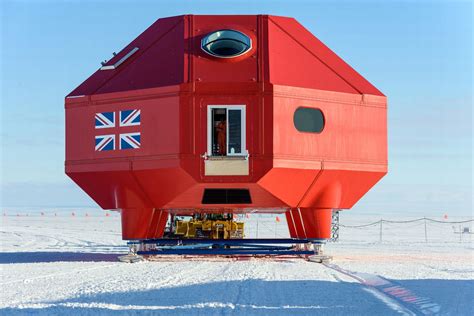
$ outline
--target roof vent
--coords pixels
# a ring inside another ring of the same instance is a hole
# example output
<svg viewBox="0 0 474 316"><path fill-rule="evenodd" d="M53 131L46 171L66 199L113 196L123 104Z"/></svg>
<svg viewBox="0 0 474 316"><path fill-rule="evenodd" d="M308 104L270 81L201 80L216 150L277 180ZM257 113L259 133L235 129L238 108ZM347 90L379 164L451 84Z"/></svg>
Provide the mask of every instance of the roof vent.
<svg viewBox="0 0 474 316"><path fill-rule="evenodd" d="M112 70L117 68L129 58L139 50L139 48L138 47L134 47L133 49L114 64L112 65L106 65L107 61L102 62L102 67L99 69L102 70ZM113 55L116 56L116 54L114 51Z"/></svg>
<svg viewBox="0 0 474 316"><path fill-rule="evenodd" d="M211 33L204 37L201 42L201 48L207 53L215 57L222 58L231 58L243 55L251 49L251 39L246 35L238 31L232 30L220 30Z"/></svg>

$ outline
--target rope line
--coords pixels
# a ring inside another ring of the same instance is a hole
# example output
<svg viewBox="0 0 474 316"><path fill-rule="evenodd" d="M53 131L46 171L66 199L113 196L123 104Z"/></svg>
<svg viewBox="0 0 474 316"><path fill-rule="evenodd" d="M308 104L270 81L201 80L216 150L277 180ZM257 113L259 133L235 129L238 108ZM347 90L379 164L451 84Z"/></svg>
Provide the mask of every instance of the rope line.
<svg viewBox="0 0 474 316"><path fill-rule="evenodd" d="M416 222L420 221L424 221L424 220L436 223L447 224L459 224L473 222L474 220L474 219L467 220L461 221L443 221L427 218L419 218L419 219L400 221L386 220L382 219L378 221L366 224L358 225L345 225L341 224L339 225L340 227L351 228L360 228L367 227L383 223L403 224Z"/></svg>
<svg viewBox="0 0 474 316"><path fill-rule="evenodd" d="M339 224L340 227L353 228L361 228L375 225L380 224L382 220L379 220L379 221L367 224L359 225L347 225Z"/></svg>

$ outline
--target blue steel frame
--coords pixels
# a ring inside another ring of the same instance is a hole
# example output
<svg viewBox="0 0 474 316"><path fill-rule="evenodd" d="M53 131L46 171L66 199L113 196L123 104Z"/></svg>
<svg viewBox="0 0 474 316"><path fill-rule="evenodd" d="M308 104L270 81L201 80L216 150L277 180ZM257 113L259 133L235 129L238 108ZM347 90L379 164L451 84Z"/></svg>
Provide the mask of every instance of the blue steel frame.
<svg viewBox="0 0 474 316"><path fill-rule="evenodd" d="M144 244L156 246L151 250L143 250L137 251L137 255L230 255L250 255L257 256L261 255L265 256L292 255L298 256L301 255L314 255L316 251L308 250L298 250L294 249L294 244L305 244L309 243L318 244L326 243L326 239L232 239L171 239L163 238L161 239L155 239L137 240L128 242L128 246Z"/></svg>

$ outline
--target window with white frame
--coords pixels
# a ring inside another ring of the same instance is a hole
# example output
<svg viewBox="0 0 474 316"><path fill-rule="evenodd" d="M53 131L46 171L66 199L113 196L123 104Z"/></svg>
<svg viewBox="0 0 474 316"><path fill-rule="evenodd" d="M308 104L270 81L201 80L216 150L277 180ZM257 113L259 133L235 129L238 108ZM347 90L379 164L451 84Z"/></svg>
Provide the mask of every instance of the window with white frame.
<svg viewBox="0 0 474 316"><path fill-rule="evenodd" d="M209 156L243 156L247 154L245 140L246 140L245 113L245 105L210 105L208 108L208 134L207 139Z"/></svg>

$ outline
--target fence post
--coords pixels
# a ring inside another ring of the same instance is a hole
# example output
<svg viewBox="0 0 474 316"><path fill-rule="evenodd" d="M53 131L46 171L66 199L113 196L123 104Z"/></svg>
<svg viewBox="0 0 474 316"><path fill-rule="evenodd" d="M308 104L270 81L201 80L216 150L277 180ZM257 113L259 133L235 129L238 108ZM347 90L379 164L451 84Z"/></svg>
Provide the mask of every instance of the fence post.
<svg viewBox="0 0 474 316"><path fill-rule="evenodd" d="M380 242L382 242L382 233L383 225L382 227L383 219L381 219L380 222Z"/></svg>
<svg viewBox="0 0 474 316"><path fill-rule="evenodd" d="M331 237L330 241L335 242L337 242L339 239L339 211L335 209L332 213L332 221L331 226L332 224L331 233Z"/></svg>
<svg viewBox="0 0 474 316"><path fill-rule="evenodd" d="M427 235L427 224L426 217L424 217L424 222L425 238L425 242L428 242Z"/></svg>
<svg viewBox="0 0 474 316"><path fill-rule="evenodd" d="M259 216L257 213L257 217L256 230L256 237L254 238L258 238L258 234L259 220Z"/></svg>
<svg viewBox="0 0 474 316"><path fill-rule="evenodd" d="M277 222L275 219L275 240L277 236Z"/></svg>

